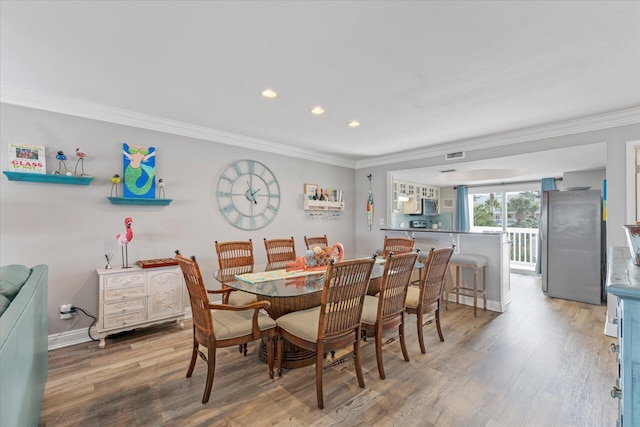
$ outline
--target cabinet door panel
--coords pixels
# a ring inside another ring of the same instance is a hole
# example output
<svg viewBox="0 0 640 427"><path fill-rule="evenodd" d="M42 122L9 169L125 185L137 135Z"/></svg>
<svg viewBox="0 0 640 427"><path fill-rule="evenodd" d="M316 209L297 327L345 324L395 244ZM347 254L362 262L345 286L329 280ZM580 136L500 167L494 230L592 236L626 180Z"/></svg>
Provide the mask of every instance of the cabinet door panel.
<svg viewBox="0 0 640 427"><path fill-rule="evenodd" d="M172 316L184 312L182 300L183 290L182 275L175 271L161 271L157 272L149 273L148 280L148 316L149 320Z"/></svg>

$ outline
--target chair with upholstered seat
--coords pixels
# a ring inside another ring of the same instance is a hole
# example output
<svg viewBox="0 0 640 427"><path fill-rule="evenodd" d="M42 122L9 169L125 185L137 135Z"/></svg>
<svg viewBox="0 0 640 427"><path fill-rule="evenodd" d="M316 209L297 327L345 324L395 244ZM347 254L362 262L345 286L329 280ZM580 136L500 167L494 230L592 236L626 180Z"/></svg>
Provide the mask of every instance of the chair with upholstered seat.
<svg viewBox="0 0 640 427"><path fill-rule="evenodd" d="M405 312L405 304L408 285L418 256L415 252L396 255L390 253L386 260L379 293L376 297L369 295L365 296L361 325L363 335L374 333L376 357L380 379L385 379L385 374L382 355L382 336L384 331L397 328L402 351L405 361L409 361L405 340L404 328Z"/></svg>
<svg viewBox="0 0 640 427"><path fill-rule="evenodd" d="M459 304L459 297L462 295L473 299L474 317L477 317L478 297L483 296L483 308L485 312L487 308L487 277L488 259L486 256L477 254L456 254L451 257L449 265L450 269L455 271L455 279L450 286L445 288L445 304L448 309L449 293L456 295L456 304ZM463 269L471 269L473 276L472 285L465 286L460 284ZM482 270L483 275L482 288L478 288L478 270Z"/></svg>
<svg viewBox="0 0 640 427"><path fill-rule="evenodd" d="M220 270L224 270L232 273L235 269L239 270L238 274L244 273L245 268L252 267L254 263L253 244L251 238L247 241L235 241L221 242L215 241L215 246ZM257 297L253 294L247 292L239 291L230 294L228 303L232 305L246 305L251 303L257 301ZM235 276L228 275L233 280L235 280ZM226 288L226 286L223 282L221 287Z"/></svg>
<svg viewBox="0 0 640 427"><path fill-rule="evenodd" d="M182 271L189 295L192 312L193 326L193 345L191 359L186 378L192 377L198 355L207 362L207 374L205 388L202 400L203 404L208 402L211 392L214 378L217 349L231 346L240 345L266 337L268 341L267 346L269 365L269 376L273 379L273 362L274 340L276 328L275 321L261 310L270 306L268 301L255 302L246 306L233 306L226 304L210 304L207 294L221 294L233 292L233 289L210 290L206 289L195 257L185 258L176 251L176 258ZM206 354L200 350L200 345L206 347Z"/></svg>
<svg viewBox="0 0 640 427"><path fill-rule="evenodd" d="M417 315L417 331L420 348L422 353L426 353L424 342L423 330L423 326L435 321L440 341L444 341L444 337L442 333L440 319L440 309L443 290L449 261L453 252L454 248L446 248L436 249L432 248L429 252L423 268L423 273L419 283L419 287L410 286L407 291L407 295L405 304L407 313ZM425 322L424 317L433 313L433 317Z"/></svg>
<svg viewBox="0 0 640 427"><path fill-rule="evenodd" d="M288 261L296 261L295 242L292 236L290 239L264 239L264 243L268 262L270 263Z"/></svg>
<svg viewBox="0 0 640 427"><path fill-rule="evenodd" d="M307 249L313 249L313 247L318 246L321 248L324 248L328 246L328 240L326 234L322 236L312 237L310 237L304 236L304 238Z"/></svg>
<svg viewBox="0 0 640 427"><path fill-rule="evenodd" d="M404 253L412 252L414 248L415 239L403 238L390 238L385 236L383 247L383 256L387 257L390 252L392 252L397 255Z"/></svg>
<svg viewBox="0 0 640 427"><path fill-rule="evenodd" d="M331 262L326 270L320 306L286 314L276 319L278 336L276 368L280 376L282 372L283 339L302 348L316 352L316 384L317 404L320 409L324 408L323 389L324 354L352 345L356 373L359 386L364 389L364 380L360 357L360 340L362 308L374 262L373 257L340 262Z"/></svg>

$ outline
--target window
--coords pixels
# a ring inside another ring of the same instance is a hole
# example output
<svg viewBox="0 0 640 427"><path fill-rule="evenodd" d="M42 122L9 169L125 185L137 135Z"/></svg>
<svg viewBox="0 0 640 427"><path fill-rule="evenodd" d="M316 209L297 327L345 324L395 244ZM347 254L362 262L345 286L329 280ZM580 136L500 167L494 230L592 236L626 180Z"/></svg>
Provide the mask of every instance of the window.
<svg viewBox="0 0 640 427"><path fill-rule="evenodd" d="M519 191L517 192L475 192L469 194L470 202L469 204L472 210L470 214L472 229L484 227L499 228L505 231L509 228L538 228L540 212L540 191Z"/></svg>
<svg viewBox="0 0 640 427"><path fill-rule="evenodd" d="M535 190L533 186L521 190L512 186L508 188L501 188L495 191L493 189L479 188L475 192L469 191L470 221L471 231L504 231L508 233L508 239L511 243L510 248L511 267L521 270L534 271L537 254L538 229L540 217L540 207L541 193L539 189Z"/></svg>

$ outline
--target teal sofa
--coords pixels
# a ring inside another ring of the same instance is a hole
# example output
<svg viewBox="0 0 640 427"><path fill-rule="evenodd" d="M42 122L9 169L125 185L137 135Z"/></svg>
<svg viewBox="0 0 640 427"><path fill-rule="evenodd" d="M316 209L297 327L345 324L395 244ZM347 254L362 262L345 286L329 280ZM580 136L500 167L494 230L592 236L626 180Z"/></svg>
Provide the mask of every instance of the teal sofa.
<svg viewBox="0 0 640 427"><path fill-rule="evenodd" d="M9 427L38 426L41 413L48 367L48 328L47 305L48 265L39 265L30 269L20 265L7 265L0 268L0 426Z"/></svg>

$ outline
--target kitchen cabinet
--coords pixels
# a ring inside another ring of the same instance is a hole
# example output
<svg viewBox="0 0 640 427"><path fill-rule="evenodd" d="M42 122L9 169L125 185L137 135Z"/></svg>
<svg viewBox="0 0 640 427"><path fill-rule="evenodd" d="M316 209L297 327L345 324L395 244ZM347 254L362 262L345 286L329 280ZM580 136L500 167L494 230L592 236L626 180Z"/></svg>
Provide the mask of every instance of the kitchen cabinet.
<svg viewBox="0 0 640 427"><path fill-rule="evenodd" d="M439 187L430 186L424 185L421 189L421 194L422 198L437 200L439 200L440 196L440 191Z"/></svg>
<svg viewBox="0 0 640 427"><path fill-rule="evenodd" d="M611 397L618 399L618 414L617 427L637 426L640 419L640 367L640 267L633 263L629 249L625 247L611 247L608 252L607 291L617 297L617 316L611 321L618 324L618 344L612 343L611 350L617 354L618 364L618 377L611 390Z"/></svg>
<svg viewBox="0 0 640 427"><path fill-rule="evenodd" d="M178 266L159 267L143 269L137 266L126 269L118 268L97 270L99 278L99 295L98 318L96 328L100 342L99 347L104 348L105 340L108 335L174 320L181 324L185 317L185 305L188 301L182 273Z"/></svg>
<svg viewBox="0 0 640 427"><path fill-rule="evenodd" d="M403 203L403 214L422 214L422 198L418 195L410 195L408 201Z"/></svg>
<svg viewBox="0 0 640 427"><path fill-rule="evenodd" d="M424 184L403 181L394 179L392 184L391 211L398 209L404 214L422 214L422 200L426 198L428 199L439 200L439 195L440 191L439 187L431 186ZM409 201L400 202L399 196L408 197Z"/></svg>

